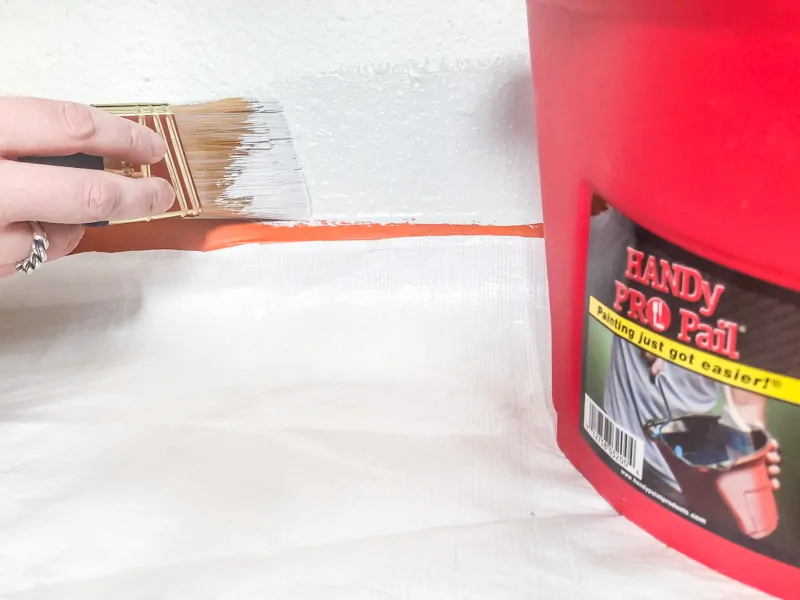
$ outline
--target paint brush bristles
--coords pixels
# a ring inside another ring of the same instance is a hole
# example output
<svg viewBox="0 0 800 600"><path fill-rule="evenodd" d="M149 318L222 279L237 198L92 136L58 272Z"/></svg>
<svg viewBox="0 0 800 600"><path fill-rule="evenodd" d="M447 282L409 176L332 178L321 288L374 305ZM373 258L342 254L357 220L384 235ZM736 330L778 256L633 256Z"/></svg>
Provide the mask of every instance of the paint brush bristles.
<svg viewBox="0 0 800 600"><path fill-rule="evenodd" d="M211 102L172 106L181 142L199 198L203 216L212 218L277 219L306 219L310 212L310 202L305 182L282 109L276 102L264 102L241 98L233 98Z"/></svg>

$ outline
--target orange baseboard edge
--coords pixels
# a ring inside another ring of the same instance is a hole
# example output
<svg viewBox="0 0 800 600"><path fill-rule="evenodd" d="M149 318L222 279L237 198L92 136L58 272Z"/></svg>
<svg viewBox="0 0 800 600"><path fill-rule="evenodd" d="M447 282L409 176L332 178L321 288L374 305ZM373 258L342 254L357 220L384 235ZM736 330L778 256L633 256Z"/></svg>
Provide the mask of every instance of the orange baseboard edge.
<svg viewBox="0 0 800 600"><path fill-rule="evenodd" d="M109 253L126 251L163 250L212 251L247 244L254 244L318 241L343 241L372 240L407 237L458 236L505 236L535 238L543 237L542 223L503 226L472 224L442 224L400 223L385 224L367 223L345 223L277 224L235 221L227 222L197 219L168 219L146 223L134 223L98 228L87 228L83 239L74 253L91 252Z"/></svg>

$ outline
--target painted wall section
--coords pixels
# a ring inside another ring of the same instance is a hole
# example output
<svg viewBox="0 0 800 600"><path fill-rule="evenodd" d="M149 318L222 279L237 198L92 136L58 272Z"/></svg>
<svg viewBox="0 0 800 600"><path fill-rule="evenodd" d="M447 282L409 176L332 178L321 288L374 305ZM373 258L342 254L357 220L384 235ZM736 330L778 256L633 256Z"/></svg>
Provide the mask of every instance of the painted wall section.
<svg viewBox="0 0 800 600"><path fill-rule="evenodd" d="M521 224L540 220L525 6L521 0L315 0L151 1L81 0L65 3L55 0L0 0L0 33L5 57L0 62L0 93L43 95L86 102L153 101L184 102L242 94L282 101L307 178L316 219Z"/></svg>

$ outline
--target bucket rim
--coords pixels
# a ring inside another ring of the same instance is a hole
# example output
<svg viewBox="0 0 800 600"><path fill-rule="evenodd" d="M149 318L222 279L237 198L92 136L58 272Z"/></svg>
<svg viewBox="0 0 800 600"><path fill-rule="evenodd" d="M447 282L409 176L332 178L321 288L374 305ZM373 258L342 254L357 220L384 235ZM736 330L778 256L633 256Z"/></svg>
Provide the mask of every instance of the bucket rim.
<svg viewBox="0 0 800 600"><path fill-rule="evenodd" d="M747 468L748 464L766 460L766 456L769 452L769 441L771 437L768 431L762 427L753 427L753 431L762 434L765 442L751 454L729 461L725 461L711 465L697 465L688 461L683 457L671 452L675 458L686 465L701 471L713 471L719 473L726 473L739 468ZM651 435L652 429L670 423L692 419L714 420L718 421L719 417L712 415L699 415L684 415L670 419L666 418L649 419L642 426L643 432L648 440L659 446L671 448L660 435Z"/></svg>

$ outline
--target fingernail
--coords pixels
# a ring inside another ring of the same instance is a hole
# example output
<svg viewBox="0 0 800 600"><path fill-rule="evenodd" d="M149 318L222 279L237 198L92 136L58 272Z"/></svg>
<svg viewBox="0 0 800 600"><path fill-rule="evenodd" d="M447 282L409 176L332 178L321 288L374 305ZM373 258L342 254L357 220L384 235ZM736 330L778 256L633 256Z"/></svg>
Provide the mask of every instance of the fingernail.
<svg viewBox="0 0 800 600"><path fill-rule="evenodd" d="M155 159L160 160L163 158L167 151L167 147L165 142L161 136L154 132L151 132L151 151Z"/></svg>
<svg viewBox="0 0 800 600"><path fill-rule="evenodd" d="M175 201L175 191L172 185L165 179L156 177L154 181L161 188L158 193L158 200L160 205L152 207L153 211L153 214L159 214L168 211L173 205Z"/></svg>

